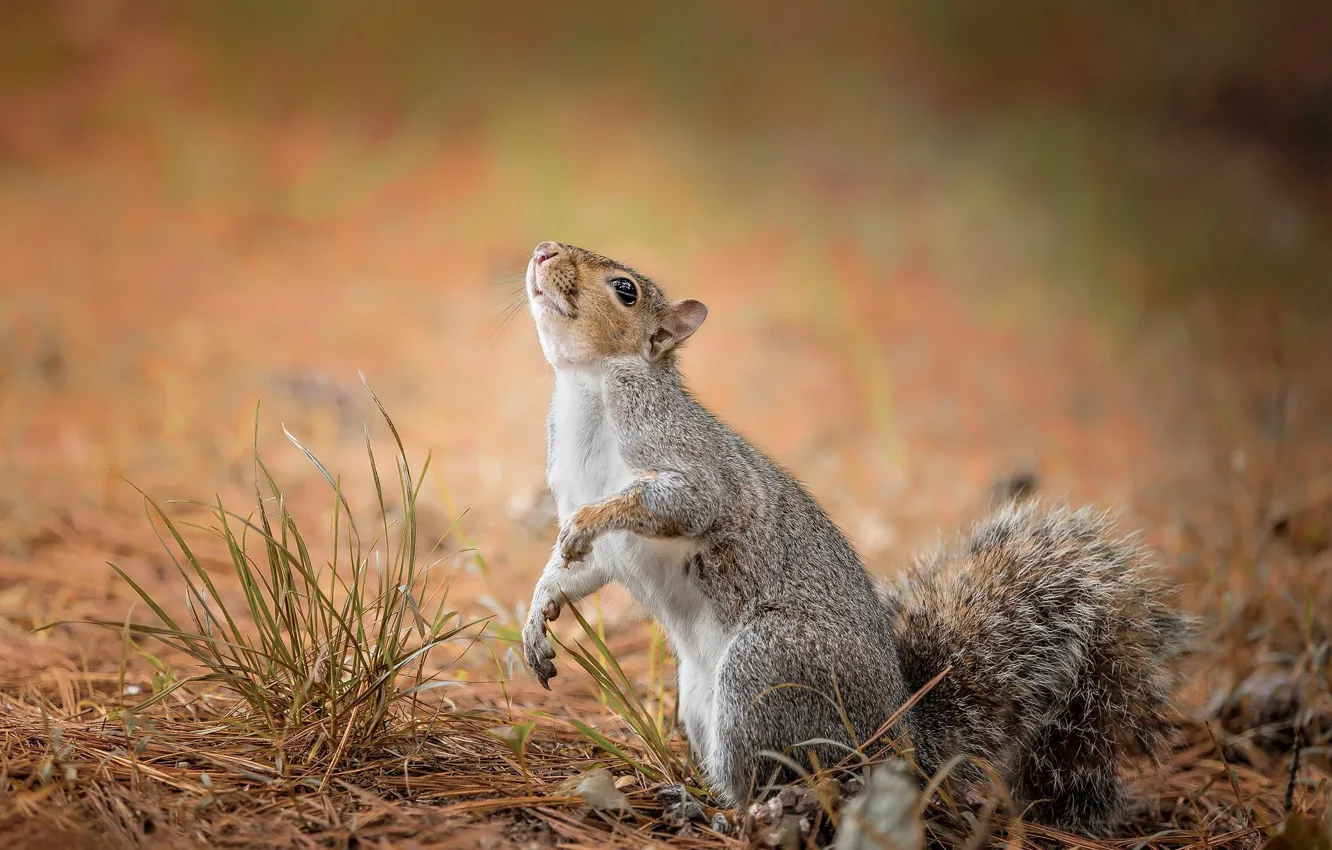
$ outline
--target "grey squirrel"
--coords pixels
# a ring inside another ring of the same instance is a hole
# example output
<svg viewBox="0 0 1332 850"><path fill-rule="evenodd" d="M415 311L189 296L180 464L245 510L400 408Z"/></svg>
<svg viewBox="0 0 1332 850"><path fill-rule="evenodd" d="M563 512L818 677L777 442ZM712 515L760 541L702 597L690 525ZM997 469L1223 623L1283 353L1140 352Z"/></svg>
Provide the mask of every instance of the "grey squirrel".
<svg viewBox="0 0 1332 850"><path fill-rule="evenodd" d="M1158 753L1177 676L1175 660L1187 649L1191 620L1169 606L1170 587L1132 538L1117 538L1108 516L1090 509L1041 509L1033 502L1006 505L980 522L957 548L920 559L896 582L874 581L849 541L801 483L702 407L683 386L676 351L704 322L708 309L696 299L671 301L653 281L623 264L574 246L545 241L536 247L527 269L526 288L543 352L556 373L547 427L547 480L557 501L561 530L533 596L523 636L526 661L546 689L556 672L546 624L559 616L563 600L574 602L617 580L662 624L677 659L680 721L712 792L724 804L745 804L769 779L793 780L790 767L764 753L783 753L797 764L831 766L879 735L905 735L920 768L928 777L959 754L987 761L1028 818L1083 833L1113 829L1124 798L1117 770L1130 753ZM973 758L949 774L965 788L982 788L990 776ZM883 727L912 694L947 669L947 675L906 713L895 731Z"/></svg>

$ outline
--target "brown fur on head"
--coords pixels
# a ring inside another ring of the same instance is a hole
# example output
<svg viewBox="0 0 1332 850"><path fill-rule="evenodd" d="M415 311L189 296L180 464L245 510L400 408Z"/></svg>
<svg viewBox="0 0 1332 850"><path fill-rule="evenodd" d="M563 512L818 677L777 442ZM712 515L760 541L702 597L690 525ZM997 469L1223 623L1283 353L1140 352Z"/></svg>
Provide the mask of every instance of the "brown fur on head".
<svg viewBox="0 0 1332 850"><path fill-rule="evenodd" d="M623 264L581 248L548 241L538 244L527 269L527 294L546 358L555 366L587 366L611 357L638 356L652 363L667 358L703 323L708 309L696 299L669 301L660 287L645 276Z"/></svg>

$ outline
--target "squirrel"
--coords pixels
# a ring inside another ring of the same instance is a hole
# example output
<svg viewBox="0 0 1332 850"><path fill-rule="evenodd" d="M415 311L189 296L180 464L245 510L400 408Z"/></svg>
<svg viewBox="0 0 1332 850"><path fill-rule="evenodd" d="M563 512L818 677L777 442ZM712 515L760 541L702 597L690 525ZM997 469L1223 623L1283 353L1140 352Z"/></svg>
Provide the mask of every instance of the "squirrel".
<svg viewBox="0 0 1332 850"><path fill-rule="evenodd" d="M574 246L549 241L538 244L527 267L526 291L542 349L556 376L547 424L547 480L556 500L561 530L536 586L522 634L525 660L545 689L557 672L546 626L570 605L616 580L662 625L676 658L680 724L711 791L722 805L745 805L769 779L792 782L800 769L841 764L850 750L903 733L924 776L948 767L950 779L977 793L996 774L1021 812L1051 826L1093 834L1114 828L1125 801L1118 770L1129 755L1161 751L1179 659L1188 648L1192 620L1167 602L1173 590L1133 537L1119 538L1106 513L1012 502L980 521L961 545L917 560L897 582L872 578L851 543L802 483L704 408L684 386L676 355L709 313L697 299L669 300L658 284L622 263ZM883 728L914 694L946 670L946 675L901 716L897 730Z"/></svg>

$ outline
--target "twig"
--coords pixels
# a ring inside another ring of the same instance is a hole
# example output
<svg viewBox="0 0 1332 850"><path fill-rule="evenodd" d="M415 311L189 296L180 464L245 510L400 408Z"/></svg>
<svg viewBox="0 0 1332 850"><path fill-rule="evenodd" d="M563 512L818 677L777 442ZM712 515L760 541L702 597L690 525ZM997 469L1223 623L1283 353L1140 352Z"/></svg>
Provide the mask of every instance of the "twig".
<svg viewBox="0 0 1332 850"><path fill-rule="evenodd" d="M1294 793L1300 767L1300 759L1304 741L1303 726L1298 723L1300 712L1296 712L1297 722L1294 734L1294 742L1288 781L1284 801L1284 814L1288 816L1293 806Z"/></svg>
<svg viewBox="0 0 1332 850"><path fill-rule="evenodd" d="M1241 808L1242 822L1243 826L1248 827L1252 826L1250 817L1249 806L1240 789L1237 776L1229 764L1223 748L1212 729L1211 723L1207 721L1204 725L1212 741L1215 746L1232 789Z"/></svg>

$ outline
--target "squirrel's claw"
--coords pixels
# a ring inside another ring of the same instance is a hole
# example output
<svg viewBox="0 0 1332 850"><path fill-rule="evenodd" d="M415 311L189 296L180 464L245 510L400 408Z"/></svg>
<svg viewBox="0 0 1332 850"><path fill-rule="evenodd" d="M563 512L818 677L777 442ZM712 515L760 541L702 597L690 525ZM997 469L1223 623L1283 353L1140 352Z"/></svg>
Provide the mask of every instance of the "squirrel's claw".
<svg viewBox="0 0 1332 850"><path fill-rule="evenodd" d="M552 690L549 684L550 679L557 675L557 670L553 663L545 662L544 666L536 672L536 677L543 688L548 691Z"/></svg>
<svg viewBox="0 0 1332 850"><path fill-rule="evenodd" d="M561 607L552 599L541 607L539 611L534 609L523 631L524 654L527 664L543 687L550 691L549 680L557 675L557 669L552 661L556 654L547 637L546 630L547 621L557 619Z"/></svg>
<svg viewBox="0 0 1332 850"><path fill-rule="evenodd" d="M542 646L534 646L529 644L526 649L526 658L528 665L544 689L550 690L549 680L557 675L558 671L552 661L555 651L542 639Z"/></svg>

